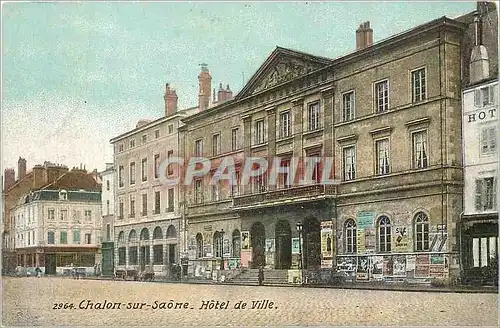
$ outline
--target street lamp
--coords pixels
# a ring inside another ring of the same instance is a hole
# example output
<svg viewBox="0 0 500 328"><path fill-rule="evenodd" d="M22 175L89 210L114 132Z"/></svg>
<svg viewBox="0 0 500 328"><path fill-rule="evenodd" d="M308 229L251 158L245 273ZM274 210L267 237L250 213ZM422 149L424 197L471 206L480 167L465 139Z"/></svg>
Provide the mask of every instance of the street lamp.
<svg viewBox="0 0 500 328"><path fill-rule="evenodd" d="M303 277L303 267L302 250L301 246L302 242L302 238L303 226L301 222L297 222L296 227L297 230L299 235L299 265L301 281L302 281Z"/></svg>
<svg viewBox="0 0 500 328"><path fill-rule="evenodd" d="M220 269L223 270L224 270L224 232L225 234L224 229L221 229L220 232L221 238L220 236L221 244L221 264Z"/></svg>

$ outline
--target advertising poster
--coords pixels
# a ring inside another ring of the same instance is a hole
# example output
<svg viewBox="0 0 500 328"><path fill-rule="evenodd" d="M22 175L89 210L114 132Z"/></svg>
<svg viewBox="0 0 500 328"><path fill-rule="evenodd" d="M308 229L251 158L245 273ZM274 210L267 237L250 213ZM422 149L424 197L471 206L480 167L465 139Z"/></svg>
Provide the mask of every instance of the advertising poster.
<svg viewBox="0 0 500 328"><path fill-rule="evenodd" d="M397 256L393 256L393 276L398 277L406 277L406 256L404 255L395 255Z"/></svg>
<svg viewBox="0 0 500 328"><path fill-rule="evenodd" d="M365 252L365 237L364 230L362 229L357 229L357 253L360 254L364 254Z"/></svg>
<svg viewBox="0 0 500 328"><path fill-rule="evenodd" d="M212 255L212 245L208 243L203 245L204 249L205 258L206 257L211 257Z"/></svg>
<svg viewBox="0 0 500 328"><path fill-rule="evenodd" d="M333 260L329 259L327 260L322 260L321 263L321 268L332 268L333 266Z"/></svg>
<svg viewBox="0 0 500 328"><path fill-rule="evenodd" d="M299 254L300 250L300 239L298 238L292 238L292 254Z"/></svg>
<svg viewBox="0 0 500 328"><path fill-rule="evenodd" d="M408 249L409 239L408 232L408 228L404 226L396 226L393 231L394 232L393 236L394 252L406 252Z"/></svg>
<svg viewBox="0 0 500 328"><path fill-rule="evenodd" d="M418 254L417 256L416 254L415 271L415 277L429 277L429 255L427 254Z"/></svg>
<svg viewBox="0 0 500 328"><path fill-rule="evenodd" d="M241 234L241 240L242 250L249 250L250 248L250 232L248 231L242 231Z"/></svg>
<svg viewBox="0 0 500 328"><path fill-rule="evenodd" d="M429 233L429 250L432 252L446 252L447 248L446 245L447 237L447 233L438 232L436 233Z"/></svg>
<svg viewBox="0 0 500 328"><path fill-rule="evenodd" d="M266 239L266 244L265 249L266 253L274 253L275 251L275 239L273 238L269 238L271 239Z"/></svg>
<svg viewBox="0 0 500 328"><path fill-rule="evenodd" d="M369 257L365 256L359 256L358 259L356 274L356 280L368 280L369 278Z"/></svg>
<svg viewBox="0 0 500 328"><path fill-rule="evenodd" d="M412 278L415 276L415 272L416 256L414 255L406 255L406 265L407 277Z"/></svg>
<svg viewBox="0 0 500 328"><path fill-rule="evenodd" d="M370 267L371 277L375 280L382 280L383 276L383 264L384 260L383 256L372 256L371 259L371 263Z"/></svg>
<svg viewBox="0 0 500 328"><path fill-rule="evenodd" d="M322 257L325 258L329 258L333 256L333 241L334 243L333 234L333 225L331 221L321 222L321 249Z"/></svg>
<svg viewBox="0 0 500 328"><path fill-rule="evenodd" d="M439 254L434 254L430 256L429 276L433 277L440 278L444 277L445 273L445 260L443 255Z"/></svg>
<svg viewBox="0 0 500 328"><path fill-rule="evenodd" d="M347 272L353 272L356 270L357 264L357 260L355 256L351 256L353 257L338 257L337 260L337 269L338 271Z"/></svg>
<svg viewBox="0 0 500 328"><path fill-rule="evenodd" d="M375 228L371 227L373 228L366 228L364 229L365 247L365 253L370 254L376 253L376 232Z"/></svg>
<svg viewBox="0 0 500 328"><path fill-rule="evenodd" d="M373 227L375 213L370 211L361 211L357 213L357 218L356 216L357 221L357 225L358 229L362 229L369 228Z"/></svg>
<svg viewBox="0 0 500 328"><path fill-rule="evenodd" d="M393 276L393 261L392 256L383 256L383 276Z"/></svg>

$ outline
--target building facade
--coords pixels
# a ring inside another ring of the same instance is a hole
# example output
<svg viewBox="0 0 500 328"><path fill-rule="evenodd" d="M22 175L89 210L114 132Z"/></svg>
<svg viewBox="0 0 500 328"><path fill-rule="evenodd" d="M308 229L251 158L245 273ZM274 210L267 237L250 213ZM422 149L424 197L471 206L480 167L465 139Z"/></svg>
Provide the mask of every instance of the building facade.
<svg viewBox="0 0 500 328"><path fill-rule="evenodd" d="M114 181L115 172L113 163L106 163L106 169L102 172L99 175L102 185L102 189L101 198L102 202L101 211L102 216L101 219L101 237L100 235L101 243L101 272L104 276L113 274L114 270L114 231L115 211L114 192L115 188Z"/></svg>

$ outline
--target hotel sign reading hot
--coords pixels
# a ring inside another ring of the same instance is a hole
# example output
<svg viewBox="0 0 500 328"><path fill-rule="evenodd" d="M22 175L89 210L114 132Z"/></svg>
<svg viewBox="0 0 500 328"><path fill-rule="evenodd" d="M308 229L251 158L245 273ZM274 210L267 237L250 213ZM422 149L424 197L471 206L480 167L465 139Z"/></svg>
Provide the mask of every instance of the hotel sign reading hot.
<svg viewBox="0 0 500 328"><path fill-rule="evenodd" d="M496 108L494 108L487 110L483 110L475 113L469 114L468 115L468 122L474 122L477 120L481 121L487 119L495 118Z"/></svg>

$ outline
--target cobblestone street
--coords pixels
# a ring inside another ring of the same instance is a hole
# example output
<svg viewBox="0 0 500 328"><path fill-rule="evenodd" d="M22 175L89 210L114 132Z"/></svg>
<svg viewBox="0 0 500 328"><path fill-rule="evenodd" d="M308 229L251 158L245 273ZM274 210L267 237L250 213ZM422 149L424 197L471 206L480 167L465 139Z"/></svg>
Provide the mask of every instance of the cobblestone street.
<svg viewBox="0 0 500 328"><path fill-rule="evenodd" d="M498 326L497 294L470 294L353 290L309 288L231 286L219 285L169 284L114 281L74 280L67 278L19 278L3 277L3 326L27 325L60 326L212 326L264 326L319 325L325 326L348 325L406 326L410 325L455 326ZM219 305L228 309L200 309L204 301L220 301ZM154 309L155 304L167 307L171 300L184 303L181 309ZM251 309L253 301L270 300L259 305L272 305L270 309ZM73 303L73 309L53 309L55 303ZM106 301L115 303L115 309L94 309ZM127 309L130 303L144 303L141 309ZM245 309L233 308L239 300L248 303ZM93 304L91 309L88 300Z"/></svg>

